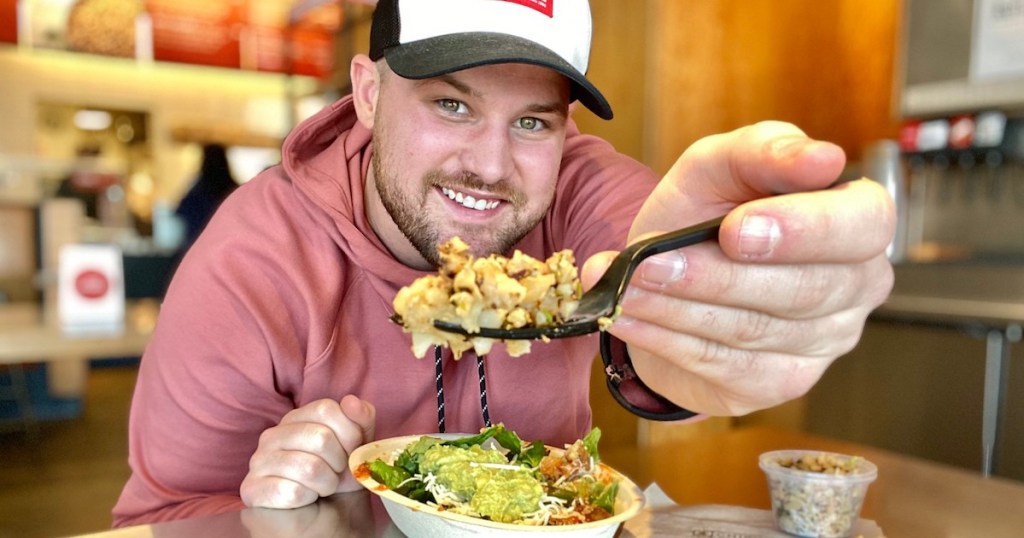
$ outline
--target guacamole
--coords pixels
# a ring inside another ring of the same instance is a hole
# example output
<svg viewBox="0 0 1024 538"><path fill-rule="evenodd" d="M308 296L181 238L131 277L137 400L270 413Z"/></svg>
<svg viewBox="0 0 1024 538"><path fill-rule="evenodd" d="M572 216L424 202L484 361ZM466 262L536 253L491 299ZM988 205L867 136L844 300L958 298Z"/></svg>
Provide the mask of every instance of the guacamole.
<svg viewBox="0 0 1024 538"><path fill-rule="evenodd" d="M544 489L540 482L528 472L508 471L501 470L493 473L490 480L484 481L477 490L470 500L470 506L479 514L492 520L502 522L512 522L523 519L524 515L538 511L540 507L540 502L544 494Z"/></svg>

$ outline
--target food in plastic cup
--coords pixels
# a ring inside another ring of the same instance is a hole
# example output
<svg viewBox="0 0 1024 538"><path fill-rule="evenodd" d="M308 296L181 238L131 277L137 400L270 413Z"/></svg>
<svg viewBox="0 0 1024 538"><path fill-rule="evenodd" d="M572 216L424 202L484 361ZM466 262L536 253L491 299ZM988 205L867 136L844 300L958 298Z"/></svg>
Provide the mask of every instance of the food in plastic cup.
<svg viewBox="0 0 1024 538"><path fill-rule="evenodd" d="M849 536L858 518L869 484L877 478L877 467L863 458L836 453L808 450L782 450L763 453L759 459L759 465L766 474L776 524L784 532L803 537L838 538Z"/></svg>

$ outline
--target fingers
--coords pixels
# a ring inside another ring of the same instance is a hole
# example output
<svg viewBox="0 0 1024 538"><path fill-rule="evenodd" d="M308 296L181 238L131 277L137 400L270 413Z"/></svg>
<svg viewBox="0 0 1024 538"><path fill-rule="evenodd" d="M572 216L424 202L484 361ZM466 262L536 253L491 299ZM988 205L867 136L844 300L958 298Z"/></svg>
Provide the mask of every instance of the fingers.
<svg viewBox="0 0 1024 538"><path fill-rule="evenodd" d="M623 313L608 331L628 344L636 372L651 388L688 409L714 415L737 415L769 407L799 396L809 389L834 359L848 352L858 342L867 315L886 298L892 285L892 268L883 254L862 263L832 264L784 264L742 263L729 259L716 245L707 243L649 258L634 275L622 303ZM589 288L603 271L614 253L603 253L588 260L583 269L584 286Z"/></svg>
<svg viewBox="0 0 1024 538"><path fill-rule="evenodd" d="M304 474L312 475L316 472L330 471L334 473L341 473L347 467L347 452L339 442L334 431L322 424L313 422L283 423L275 428L265 431L260 440L260 449L255 453L251 464L266 467L282 463L274 460L292 460L292 466L299 467L299 458L312 457L307 463L308 470Z"/></svg>
<svg viewBox="0 0 1024 538"><path fill-rule="evenodd" d="M735 262L728 259L715 244L703 244L651 257L644 261L633 275L623 301L624 312L632 317L656 319L681 313L667 311L684 307L671 304L675 300L759 312L785 319L810 319L831 314L857 306L872 309L886 300L893 283L892 267L881 253L864 263L848 264L833 264L825 263L773 265ZM605 270L614 253L601 253L588 260L584 266L581 277L585 289L591 287Z"/></svg>
<svg viewBox="0 0 1024 538"><path fill-rule="evenodd" d="M726 255L735 260L780 263L843 263L862 262L884 251L895 234L895 208L887 191L875 181L863 179L822 191L799 193L755 200L740 206L731 212L723 223L719 236L719 244Z"/></svg>
<svg viewBox="0 0 1024 538"><path fill-rule="evenodd" d="M277 476L256 476L251 471L243 480L240 489L240 494L243 501L247 506L254 507L285 509L297 508L311 504L317 500L320 496L317 492L301 482Z"/></svg>
<svg viewBox="0 0 1024 538"><path fill-rule="evenodd" d="M320 425L328 429L342 445L355 443L359 444L362 428L354 423L343 411L340 402L328 399L322 399L293 410L282 418L281 425L300 423L310 423Z"/></svg>
<svg viewBox="0 0 1024 538"><path fill-rule="evenodd" d="M622 335L618 327L613 326L611 331L621 338L630 342L630 354L638 376L653 390L689 410L713 416L738 416L776 405L801 396L818 380L831 361L826 359L742 350L693 336L677 334L652 324L638 324L631 327L629 335Z"/></svg>
<svg viewBox="0 0 1024 538"><path fill-rule="evenodd" d="M860 180L830 188L840 176L845 162L843 151L833 144L811 139L793 125L779 122L763 122L728 133L703 138L688 148L655 189L634 221L630 234L631 242L643 235L678 229L710 218L727 215L720 232L720 242L724 251L734 260L782 263L840 263L865 261L885 248L894 237L896 216L893 202L884 188L874 181Z"/></svg>
<svg viewBox="0 0 1024 538"><path fill-rule="evenodd" d="M279 508L292 508L311 503L321 496L326 496L353 485L347 469L348 454L369 439L366 435L373 435L375 414L373 406L353 396L347 396L340 402L325 399L311 403L287 413L278 425L267 430L261 435L258 447L250 460L250 471L242 484L241 493L247 505Z"/></svg>
<svg viewBox="0 0 1024 538"><path fill-rule="evenodd" d="M666 300L660 295L646 293L631 300L613 327L613 333L628 340L635 325L648 324L706 341L708 345L719 345L737 350L783 353L811 357L826 357L848 352L860 336L860 323L867 314L866 310L853 308L810 319L788 319L755 310L732 308L690 301Z"/></svg>
<svg viewBox="0 0 1024 538"><path fill-rule="evenodd" d="M687 408L713 414L740 414L780 403L804 393L835 358L849 350L859 338L866 316L886 298L892 286L892 268L883 253L895 234L895 210L889 195L880 185L866 179L832 187L844 169L845 156L839 146L811 139L792 124L765 122L703 139L688 148L648 198L630 229L630 241L725 215L717 242L708 242L649 258L636 270L623 303L623 315L609 330L628 344L637 372L652 388ZM604 252L586 261L581 276L585 290L592 286L613 256Z"/></svg>

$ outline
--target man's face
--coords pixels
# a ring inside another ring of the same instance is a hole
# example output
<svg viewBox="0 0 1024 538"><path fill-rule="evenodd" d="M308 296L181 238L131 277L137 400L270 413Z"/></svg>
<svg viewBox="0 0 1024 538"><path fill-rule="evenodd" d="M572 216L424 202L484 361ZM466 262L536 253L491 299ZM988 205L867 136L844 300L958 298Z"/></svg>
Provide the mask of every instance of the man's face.
<svg viewBox="0 0 1024 538"><path fill-rule="evenodd" d="M384 68L374 120L374 150L369 190L375 189L381 205L393 223L387 222L375 196L368 196L370 221L392 251L407 249L410 242L428 266L438 266L437 245L455 235L471 245L475 254L504 253L543 218L553 199L565 135L568 104L568 82L551 69L517 63L474 68L427 80L405 80Z"/></svg>

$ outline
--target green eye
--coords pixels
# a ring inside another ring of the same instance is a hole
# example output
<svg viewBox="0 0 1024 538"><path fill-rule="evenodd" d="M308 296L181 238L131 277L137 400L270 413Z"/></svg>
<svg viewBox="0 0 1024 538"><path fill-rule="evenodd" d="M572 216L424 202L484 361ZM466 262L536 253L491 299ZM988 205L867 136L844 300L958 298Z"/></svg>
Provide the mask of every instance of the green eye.
<svg viewBox="0 0 1024 538"><path fill-rule="evenodd" d="M518 120L519 127L525 130L530 131L539 131L545 128L546 125L545 122L537 118L531 117L526 117Z"/></svg>

